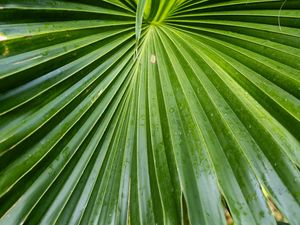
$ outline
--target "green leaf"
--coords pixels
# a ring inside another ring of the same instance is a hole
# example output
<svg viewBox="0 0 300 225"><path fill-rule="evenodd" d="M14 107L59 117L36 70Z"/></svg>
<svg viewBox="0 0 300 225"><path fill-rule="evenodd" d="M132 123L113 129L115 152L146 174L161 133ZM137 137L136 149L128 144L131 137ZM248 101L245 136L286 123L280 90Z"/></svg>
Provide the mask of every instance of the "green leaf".
<svg viewBox="0 0 300 225"><path fill-rule="evenodd" d="M174 225L178 224L205 225L227 225L225 211L230 214L235 225L267 225L284 224L275 220L274 207L282 214L282 220L292 225L299 225L300 217L300 11L300 2L295 0L176 0L172 1L160 0L93 0L89 1L61 0L5 0L0 3L0 225L33 224L149 224Z"/></svg>
<svg viewBox="0 0 300 225"><path fill-rule="evenodd" d="M145 8L146 4L146 0L141 0L139 1L138 1L136 17L136 29L135 33L136 31L136 37L138 41L140 38L142 26L144 13Z"/></svg>

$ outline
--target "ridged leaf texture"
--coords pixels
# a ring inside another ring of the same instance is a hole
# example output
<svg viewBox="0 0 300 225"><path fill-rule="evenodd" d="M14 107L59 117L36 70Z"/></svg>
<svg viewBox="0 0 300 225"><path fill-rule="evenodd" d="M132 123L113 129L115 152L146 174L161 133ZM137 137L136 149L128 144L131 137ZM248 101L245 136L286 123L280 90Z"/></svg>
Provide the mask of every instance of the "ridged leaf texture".
<svg viewBox="0 0 300 225"><path fill-rule="evenodd" d="M285 221L292 225L300 225L300 0L138 0L1 0L0 5L0 225L38 224L125 225L175 225L179 224L202 225L226 225L225 209L230 213L235 225L273 225L278 224L269 206L270 202L282 213Z"/></svg>

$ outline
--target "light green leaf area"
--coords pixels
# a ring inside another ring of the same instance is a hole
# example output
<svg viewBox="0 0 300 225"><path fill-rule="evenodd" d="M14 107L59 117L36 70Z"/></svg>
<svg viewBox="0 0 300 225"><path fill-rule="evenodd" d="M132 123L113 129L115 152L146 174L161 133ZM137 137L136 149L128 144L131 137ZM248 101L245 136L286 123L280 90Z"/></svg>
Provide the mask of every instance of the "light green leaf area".
<svg viewBox="0 0 300 225"><path fill-rule="evenodd" d="M125 225L227 225L225 210L235 225L277 225L270 200L290 225L300 225L300 0L88 0L2 0L0 4L0 225L38 224Z"/></svg>

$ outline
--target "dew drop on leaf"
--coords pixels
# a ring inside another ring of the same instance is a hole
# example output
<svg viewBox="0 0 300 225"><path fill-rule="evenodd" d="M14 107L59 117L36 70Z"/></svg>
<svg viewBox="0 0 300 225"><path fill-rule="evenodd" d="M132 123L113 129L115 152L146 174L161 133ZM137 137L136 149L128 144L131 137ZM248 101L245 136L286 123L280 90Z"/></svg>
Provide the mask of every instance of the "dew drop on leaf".
<svg viewBox="0 0 300 225"><path fill-rule="evenodd" d="M156 56L153 54L152 53L150 60L151 63L154 64L156 63Z"/></svg>

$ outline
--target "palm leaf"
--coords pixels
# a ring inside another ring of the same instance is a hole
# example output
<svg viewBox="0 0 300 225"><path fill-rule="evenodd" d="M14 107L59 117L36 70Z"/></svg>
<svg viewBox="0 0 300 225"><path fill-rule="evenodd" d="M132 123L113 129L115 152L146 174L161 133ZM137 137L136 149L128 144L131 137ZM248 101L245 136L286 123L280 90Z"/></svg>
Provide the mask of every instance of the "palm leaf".
<svg viewBox="0 0 300 225"><path fill-rule="evenodd" d="M0 6L0 209L0 225L29 224L192 224L199 225L226 224L224 209L229 210L235 225L275 225L276 221L268 204L271 200L291 225L299 225L300 215L300 2L295 0L159 0L76 1L2 0Z"/></svg>

